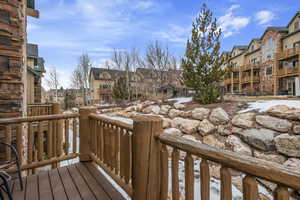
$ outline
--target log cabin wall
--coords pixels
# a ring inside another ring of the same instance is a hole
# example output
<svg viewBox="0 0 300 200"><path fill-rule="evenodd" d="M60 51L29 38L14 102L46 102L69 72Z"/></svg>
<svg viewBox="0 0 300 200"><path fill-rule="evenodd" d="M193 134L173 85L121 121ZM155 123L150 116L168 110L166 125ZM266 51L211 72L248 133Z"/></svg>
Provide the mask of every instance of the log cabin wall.
<svg viewBox="0 0 300 200"><path fill-rule="evenodd" d="M26 50L25 46L26 42L26 0L0 0L0 118L17 117L24 115L26 110L26 96L25 92L26 82L22 80L26 77L26 72L24 63L26 63Z"/></svg>

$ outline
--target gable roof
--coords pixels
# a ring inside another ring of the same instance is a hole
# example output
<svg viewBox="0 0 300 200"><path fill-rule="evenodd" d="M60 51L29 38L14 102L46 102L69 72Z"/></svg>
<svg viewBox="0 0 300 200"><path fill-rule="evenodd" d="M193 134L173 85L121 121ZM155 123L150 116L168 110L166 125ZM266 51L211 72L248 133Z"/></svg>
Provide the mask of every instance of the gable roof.
<svg viewBox="0 0 300 200"><path fill-rule="evenodd" d="M276 26L272 27L267 27L267 28L263 34L260 39L262 40L265 35L268 31L281 32L285 33L286 32L287 34L288 30L287 27L282 26L274 27Z"/></svg>
<svg viewBox="0 0 300 200"><path fill-rule="evenodd" d="M295 15L293 17L289 22L287 26L288 28L290 25L298 15L300 15L300 11L297 11ZM299 16L299 17L300 17L300 16Z"/></svg>
<svg viewBox="0 0 300 200"><path fill-rule="evenodd" d="M125 71L121 70L112 69L100 68L91 68L91 72L90 74L94 76L95 80L103 80L105 79L101 79L100 76L101 73L106 72L110 74L112 80L116 80L119 77L123 75L125 75Z"/></svg>

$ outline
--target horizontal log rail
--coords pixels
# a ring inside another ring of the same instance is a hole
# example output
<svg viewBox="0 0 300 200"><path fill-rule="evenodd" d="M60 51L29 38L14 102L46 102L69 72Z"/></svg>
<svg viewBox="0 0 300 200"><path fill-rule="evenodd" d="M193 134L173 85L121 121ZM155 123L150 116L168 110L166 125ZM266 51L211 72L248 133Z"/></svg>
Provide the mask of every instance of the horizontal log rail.
<svg viewBox="0 0 300 200"><path fill-rule="evenodd" d="M132 187L131 183L132 179L132 136L133 126L122 122L94 114L89 115L90 131L90 156L95 163L97 164L108 174L126 191L129 196L132 196Z"/></svg>
<svg viewBox="0 0 300 200"><path fill-rule="evenodd" d="M21 161L21 168L24 170L30 170L34 173L36 168L37 168L52 164L55 168L59 162L66 160L72 159L78 156L77 145L78 128L79 122L78 120L79 114L56 114L58 115L53 115L29 117L18 118L0 119L0 130L4 135L5 142L9 144L15 144L19 156ZM5 161L9 161L13 159L13 155L9 148L5 148ZM10 172L13 169L9 169Z"/></svg>
<svg viewBox="0 0 300 200"><path fill-rule="evenodd" d="M27 114L28 116L32 116L49 115L54 114L53 111L54 111L53 108L53 104L30 104L28 105L27 106Z"/></svg>
<svg viewBox="0 0 300 200"><path fill-rule="evenodd" d="M260 178L277 184L277 188L274 193L275 199L289 199L289 195L288 188L300 191L300 171L294 170L293 171L286 168L281 165L251 157L243 156L233 152L220 151L207 145L188 140L178 136L172 136L168 134L161 134L158 138L163 145L161 152L162 158L166 150L165 145L169 146L173 148L172 159L172 165L173 175L178 176L178 166L179 150L187 153L184 161L186 170L185 177L185 184L186 182L185 191L186 199L194 199L193 195L194 183L193 177L194 175L194 163L192 155L201 158L200 171L201 183L207 183L208 185L201 184L201 195L202 199L209 199L210 194L209 185L209 166L206 161L212 161L221 165L220 175L221 179L221 199L223 200L232 199L231 180L231 173L229 169L233 169L246 174L243 180L243 191L244 199L258 200L258 185L256 179ZM173 199L178 199L178 178L172 177L172 188L176 189L172 191ZM161 180L167 184L169 183L163 180ZM169 171L164 170L166 174ZM163 186L163 188L168 188L167 186ZM163 164L161 169L164 169Z"/></svg>

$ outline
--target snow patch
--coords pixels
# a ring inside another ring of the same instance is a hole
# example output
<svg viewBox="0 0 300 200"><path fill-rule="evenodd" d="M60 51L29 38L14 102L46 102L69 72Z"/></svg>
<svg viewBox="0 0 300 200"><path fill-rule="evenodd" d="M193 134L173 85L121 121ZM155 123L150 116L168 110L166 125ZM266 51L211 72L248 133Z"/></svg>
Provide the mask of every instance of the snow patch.
<svg viewBox="0 0 300 200"><path fill-rule="evenodd" d="M187 103L192 101L192 97L180 97L176 98L168 99L168 101L176 101L176 103L180 103L178 104L183 103Z"/></svg>
<svg viewBox="0 0 300 200"><path fill-rule="evenodd" d="M99 114L98 116L103 117L109 119L115 120L128 124L133 124L133 120L128 118L113 116L103 114Z"/></svg>
<svg viewBox="0 0 300 200"><path fill-rule="evenodd" d="M243 110L239 111L239 113L242 113L255 110L259 112L264 112L268 110L270 108L277 105L285 105L290 107L294 107L300 109L300 101L298 100L258 100L260 101L249 102L247 103L249 107Z"/></svg>

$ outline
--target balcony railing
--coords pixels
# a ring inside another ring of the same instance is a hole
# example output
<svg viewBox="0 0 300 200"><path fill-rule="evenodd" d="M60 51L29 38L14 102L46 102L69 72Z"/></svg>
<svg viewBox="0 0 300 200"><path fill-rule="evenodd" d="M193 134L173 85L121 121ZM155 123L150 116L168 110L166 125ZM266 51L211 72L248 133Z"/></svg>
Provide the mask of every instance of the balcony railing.
<svg viewBox="0 0 300 200"><path fill-rule="evenodd" d="M59 114L58 111L59 104L29 104L27 107L27 115L30 116L37 116L46 115Z"/></svg>
<svg viewBox="0 0 300 200"><path fill-rule="evenodd" d="M241 82L244 83L250 83L251 81L255 82L260 81L260 77L258 76L253 76L251 79L251 76L244 76L243 78L242 76Z"/></svg>
<svg viewBox="0 0 300 200"><path fill-rule="evenodd" d="M290 48L286 49L279 53L278 54L278 59L280 60L295 56L299 54L300 52L300 46L296 46L298 47Z"/></svg>
<svg viewBox="0 0 300 200"><path fill-rule="evenodd" d="M285 66L282 68L278 70L277 75L280 76L292 76L296 75L300 72L299 68L299 64L298 66L292 67Z"/></svg>
<svg viewBox="0 0 300 200"><path fill-rule="evenodd" d="M300 190L300 171L292 171L285 168L281 165L246 156L231 152L221 151L209 146L180 137L167 134L163 134L162 119L154 116L139 115L129 124L108 118L108 117L96 115L96 109L92 107L80 108L79 114L58 115L11 119L1 119L0 124L5 127L5 141L11 143L12 134L16 126L18 152L22 155L23 149L27 144L28 154L23 159L22 166L24 170L32 169L49 164L54 164L63 160L69 159L79 156L81 162L92 162L101 168L134 200L167 200L170 193L174 200L181 199L179 171L185 173L184 190L185 199L193 200L195 192L195 159L202 161L199 165L201 186L200 191L201 199L210 199L211 195L210 184L211 184L210 161L220 165L220 176L221 190L220 195L222 200L232 199L232 170L238 171L244 174L242 192L246 200L258 200L258 184L257 179L268 181L275 185L274 199L290 199L289 189ZM21 130L23 126L27 127L28 137L24 143L24 134ZM180 156L184 156L184 170L179 169ZM79 152L77 152L76 134L79 128ZM6 148L6 160L12 159L10 150ZM94 179L85 175L89 173L81 173L85 180ZM69 138L72 138L73 148L69 148ZM27 181L26 187L35 188L31 183ZM70 136L72 126L74 133Z"/></svg>
<svg viewBox="0 0 300 200"><path fill-rule="evenodd" d="M260 62L256 62L254 63L249 63L242 66L241 67L241 71L247 71L253 69L259 69L261 65L261 63Z"/></svg>

